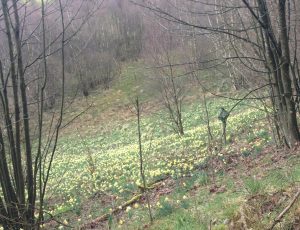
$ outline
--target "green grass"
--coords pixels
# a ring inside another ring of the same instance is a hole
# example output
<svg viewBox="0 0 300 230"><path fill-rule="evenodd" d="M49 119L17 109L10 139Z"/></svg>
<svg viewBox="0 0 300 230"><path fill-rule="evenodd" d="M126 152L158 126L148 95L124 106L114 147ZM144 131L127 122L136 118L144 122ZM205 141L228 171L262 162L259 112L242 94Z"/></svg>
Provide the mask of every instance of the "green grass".
<svg viewBox="0 0 300 230"><path fill-rule="evenodd" d="M265 184L264 186L263 182L255 178L246 178L244 182L244 186L247 193L249 193L249 195L253 196L264 192Z"/></svg>
<svg viewBox="0 0 300 230"><path fill-rule="evenodd" d="M153 224L149 229L158 229L162 230L177 229L208 229L211 222L214 229L228 229L228 225L230 221L235 219L238 214L245 203L247 199L260 194L265 196L281 191L283 187L277 187L274 191L274 187L278 182L269 176L272 175L277 178L282 178L275 167L267 172L261 180L257 180L250 176L241 180L245 182L246 186L234 184L231 176L222 176L218 175L216 179L218 184L226 185L227 191L220 193L215 193L211 194L207 186L202 187L195 193L190 193L188 184L191 180L197 183L194 179L189 177L184 179L186 186L176 190L175 192L168 196L168 205L157 208L154 206L153 210L158 213ZM284 207L281 203L281 207L276 207L272 213L268 213L260 219L255 219L251 220L254 224L252 225L253 229L266 229L273 220ZM138 229L141 223L148 223L147 215L145 212L143 217L137 221L130 219L127 220L129 224L126 229ZM291 159L284 163L284 168L288 170L292 174L299 169L299 164L293 164L293 160ZM288 229L287 226L291 226L292 216L287 214L287 221L283 222L281 229ZM293 184L290 180L283 185L286 190ZM182 199L184 193L187 198ZM266 183L270 186L263 187ZM262 169L259 165L256 169ZM242 174L243 170L237 171ZM249 191L245 193L243 189ZM269 199L272 200L272 194ZM186 188L185 194L183 189ZM263 205L261 204L253 204L256 205ZM165 198L161 198L163 201ZM295 165L292 167L288 166ZM235 181L238 182L237 178Z"/></svg>

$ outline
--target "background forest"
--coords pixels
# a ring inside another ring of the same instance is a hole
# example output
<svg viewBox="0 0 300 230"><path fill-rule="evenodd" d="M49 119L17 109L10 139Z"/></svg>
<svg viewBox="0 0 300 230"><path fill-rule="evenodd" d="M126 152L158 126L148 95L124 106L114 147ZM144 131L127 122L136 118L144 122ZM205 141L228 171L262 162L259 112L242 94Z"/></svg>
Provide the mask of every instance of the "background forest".
<svg viewBox="0 0 300 230"><path fill-rule="evenodd" d="M0 229L217 229L300 229L300 222L299 105L300 86L299 47L300 25L299 0L60 0L1 0L0 15Z"/></svg>

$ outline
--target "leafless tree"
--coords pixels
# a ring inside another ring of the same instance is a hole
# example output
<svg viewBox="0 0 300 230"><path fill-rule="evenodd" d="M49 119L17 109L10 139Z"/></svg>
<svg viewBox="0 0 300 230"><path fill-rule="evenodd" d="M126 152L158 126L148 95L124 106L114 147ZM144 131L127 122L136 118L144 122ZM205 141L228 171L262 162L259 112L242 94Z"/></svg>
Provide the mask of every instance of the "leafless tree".
<svg viewBox="0 0 300 230"><path fill-rule="evenodd" d="M6 229L39 229L44 220L44 201L47 190L47 184L56 150L60 129L63 123L63 118L65 103L66 67L66 47L70 42L75 34L67 31L77 19L84 2L79 1L73 2L77 8L72 16L66 16L65 11L70 8L69 1L60 0L51 2L41 1L41 5L32 2L12 0L1 0L0 24L1 28L0 36L4 40L0 43L7 48L7 52L0 55L0 78L1 82L0 95L1 114L0 133L0 155L1 159L0 166L0 224ZM49 119L49 114L45 114L47 84L52 81L49 75L49 65L48 60L51 55L59 56L60 105L58 110ZM48 35L52 33L52 29L47 26L47 22L54 14L57 20L55 26L57 34L52 40L48 40ZM90 16L89 13L79 24L77 28L79 30ZM34 98L30 97L30 92L33 87L38 91ZM42 69L42 74L31 76L38 67Z"/></svg>
<svg viewBox="0 0 300 230"><path fill-rule="evenodd" d="M184 135L183 114L183 105L185 97L185 91L184 86L181 81L182 79L178 77L179 73L178 65L176 66L177 55L172 53L173 49L178 43L168 31L164 31L159 34L154 40L151 44L155 44L156 49L151 53L153 62L153 68L156 75L155 79L158 84L159 93L161 94L163 106L166 108L170 126L174 132L180 135Z"/></svg>

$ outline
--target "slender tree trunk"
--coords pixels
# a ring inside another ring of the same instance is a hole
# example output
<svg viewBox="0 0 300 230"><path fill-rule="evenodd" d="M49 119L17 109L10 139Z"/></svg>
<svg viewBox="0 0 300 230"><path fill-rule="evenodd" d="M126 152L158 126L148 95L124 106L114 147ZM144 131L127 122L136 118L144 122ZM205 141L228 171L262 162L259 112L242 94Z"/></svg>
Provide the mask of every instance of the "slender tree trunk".
<svg viewBox="0 0 300 230"><path fill-rule="evenodd" d="M25 138L26 158L27 191L28 201L28 205L26 213L27 223L30 224L34 224L34 215L35 205L34 192L33 171L32 156L31 149L30 130L29 119L27 99L23 63L21 38L20 32L21 34L20 21L18 11L17 0L13 0L13 5L15 21L14 32L15 36L15 40L17 52L18 72L20 88L23 113L24 134ZM34 226L27 226L26 229L30 229Z"/></svg>
<svg viewBox="0 0 300 230"><path fill-rule="evenodd" d="M18 89L17 80L17 76L15 60L14 48L13 39L11 31L10 18L10 13L7 0L1 0L3 15L5 26L6 35L8 44L10 64L10 73L12 86L14 107L15 131L14 129L15 134L13 134L13 128L12 123L10 119L10 115L8 114L9 117L6 118L6 123L8 123L7 131L8 133L10 150L12 161L14 175L14 179L16 186L17 203L12 203L12 200L7 200L9 206L15 207L22 214L26 214L25 208L25 186L23 172L21 156L21 149L20 126L21 121L20 116L20 110ZM12 216L18 219L14 221L20 222L18 213L17 216ZM8 108L8 98L6 98L7 106ZM24 216L22 216L23 221L25 221ZM4 90L7 89L3 89L4 95L5 94ZM7 109L6 111L6 117L7 115Z"/></svg>
<svg viewBox="0 0 300 230"><path fill-rule="evenodd" d="M280 68L283 86L284 92L284 98L286 107L283 112L286 114L286 123L284 126L285 130L284 130L287 142L290 147L294 146L300 139L299 129L298 129L295 105L292 94L292 84L290 72L290 60L289 41L287 29L286 14L286 0L279 0L278 12L279 16L279 23L280 39L281 49L282 53L280 58L281 68Z"/></svg>
<svg viewBox="0 0 300 230"><path fill-rule="evenodd" d="M142 143L141 132L140 115L141 115L140 110L139 98L137 96L136 101L136 108L137 116L138 134L139 151L140 169L140 175L142 180L144 192L145 192L148 209L150 221L152 224L153 220L153 216L152 213L151 208L148 191L145 175L144 170L144 163L143 158Z"/></svg>
<svg viewBox="0 0 300 230"><path fill-rule="evenodd" d="M210 147L211 142L213 139L210 123L209 113L208 110L206 97L206 93L204 89L202 90L203 92L203 102L205 111L206 121L207 130L208 144Z"/></svg>

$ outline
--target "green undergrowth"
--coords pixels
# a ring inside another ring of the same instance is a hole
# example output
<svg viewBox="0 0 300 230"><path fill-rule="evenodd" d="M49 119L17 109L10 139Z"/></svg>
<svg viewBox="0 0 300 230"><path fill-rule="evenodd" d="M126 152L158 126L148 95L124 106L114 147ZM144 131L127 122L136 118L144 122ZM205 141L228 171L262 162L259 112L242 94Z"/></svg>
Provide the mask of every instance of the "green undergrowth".
<svg viewBox="0 0 300 230"><path fill-rule="evenodd" d="M120 77L113 88L103 94L92 94L88 100L94 102L94 107L76 120L76 127L70 125L60 139L50 178L46 200L46 210L57 218L72 226L77 227L117 208L137 194L142 183L140 179L136 119L132 111L133 107L128 99L134 92L146 95L142 98L142 122L141 126L146 180L150 183L167 177L174 182L171 188L166 187L151 203L154 213L154 224L150 226L144 202L136 203L118 215L112 216L104 224L107 228L138 229L145 227L152 229L207 229L210 224L216 229L225 229L229 222L235 218L239 209L248 197L275 191L286 188L299 178L300 170L295 166L290 170L273 170L264 175L254 172L251 176L242 164L232 166L240 176L233 177L224 169L232 163L227 157L234 156L243 159L255 159L260 157L267 146L274 146L268 127L266 116L262 106L250 100L245 100L235 107L227 121L227 146L222 146L221 134L222 126L217 118L221 106L229 111L239 101L210 96L206 99L213 139L211 151L208 151L207 124L202 98L197 96L190 97L183 106L184 136L179 136L173 132L166 111L161 107L150 109L146 106L155 98L151 86L145 77L152 74L145 70L140 62L125 67ZM245 94L236 91L230 96L240 98ZM217 165L209 165L212 156L218 160ZM67 120L76 115L75 110L67 115ZM261 159L267 164L271 162L270 156ZM74 105L80 107L84 101L76 101ZM121 110L121 114L122 120L115 117ZM255 166L259 172L264 170ZM100 119L101 114L106 115ZM216 185L220 187L210 188Z"/></svg>
<svg viewBox="0 0 300 230"><path fill-rule="evenodd" d="M262 229L268 229L274 220L290 201L295 194L293 190L299 181L300 177L300 172L299 157L297 156L280 163L280 170L275 165L269 168L259 179L254 175L246 176L242 169L237 170L236 173L240 174L240 178L236 178L231 175L217 172L216 177L216 184L225 189L212 192L211 188L215 184L211 182L203 184L195 190L191 189L193 186L198 185L198 180L188 177L181 180L180 192L176 188L172 194L161 197L160 206L154 205L153 210L156 215L155 222L148 228L165 230L172 229L189 229L187 230L198 229L245 229L241 228L233 227L238 215L249 207L266 208L271 208L260 216L248 216L245 218L254 218L249 221L249 228L257 230ZM135 210L141 216L137 219L124 216L122 221L117 222L115 227L123 229L141 229L141 223L145 223L149 222L146 210ZM289 213L287 213L281 224L274 229L291 229L292 224L296 214L300 207L300 201L296 203ZM257 171L261 172L265 170L259 163L251 172ZM201 178L203 171L195 177ZM283 202L279 199L283 200L285 196L284 194L288 194ZM269 203L274 199L274 203ZM192 181L192 184L188 184Z"/></svg>
<svg viewBox="0 0 300 230"><path fill-rule="evenodd" d="M139 168L136 124L134 120L122 124L117 122L113 128L96 132L91 135L87 133L83 134L74 130L73 135L63 136L60 140L58 152L54 161L49 184L49 191L47 199L47 210L52 214L71 222L75 226L91 220L122 204L138 191L141 184ZM209 155L207 151L207 134L206 121L203 115L203 107L196 102L184 107L185 131L185 136L179 136L171 131L166 120L167 115L162 111L158 114L144 115L142 119L142 135L145 164L145 172L147 180L150 183L166 176L170 176L174 179L190 176L194 170L206 164L206 160ZM250 107L246 104L241 104L231 115L228 120L228 138L229 144L224 150L231 152L237 151L234 147L236 142L243 146L239 151L239 155L247 151L247 155L258 154L262 147L271 141L270 135L260 135L265 129L264 113ZM213 135L220 144L221 130L221 123L216 119L220 106L229 109L235 104L231 101L220 99L209 101L208 106L211 119L211 126ZM167 213L172 214L176 208L167 206L158 216L163 216ZM205 185L208 181L207 175L199 175L199 183ZM214 152L221 159L225 158L222 153ZM245 138L245 134L258 137L249 139ZM186 220L181 220L177 223L179 227ZM95 198L102 201L94 203ZM74 219L81 220L74 223Z"/></svg>

